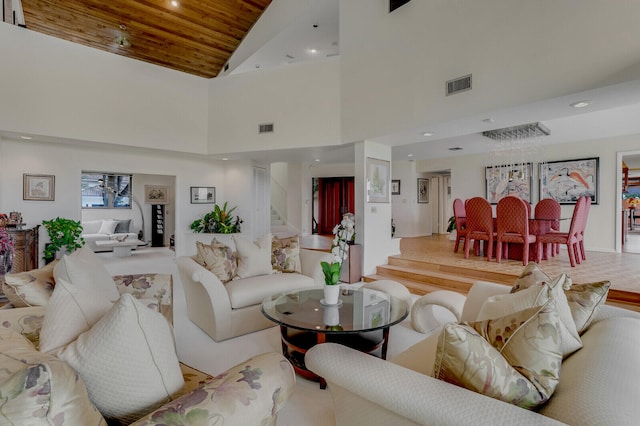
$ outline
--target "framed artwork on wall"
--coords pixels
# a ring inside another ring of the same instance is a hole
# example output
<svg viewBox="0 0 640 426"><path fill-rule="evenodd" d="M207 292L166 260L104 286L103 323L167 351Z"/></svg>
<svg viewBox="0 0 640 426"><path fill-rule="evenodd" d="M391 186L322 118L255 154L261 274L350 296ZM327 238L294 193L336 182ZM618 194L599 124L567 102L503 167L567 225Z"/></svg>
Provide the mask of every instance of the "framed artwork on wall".
<svg viewBox="0 0 640 426"><path fill-rule="evenodd" d="M168 186L150 185L144 185L145 199L145 203L149 204L160 205L164 205L168 204Z"/></svg>
<svg viewBox="0 0 640 426"><path fill-rule="evenodd" d="M544 162L540 164L540 199L549 198L555 199L561 204L575 204L577 200L580 196L586 196L591 198L593 204L598 204L599 198L599 157L582 159Z"/></svg>
<svg viewBox="0 0 640 426"><path fill-rule="evenodd" d="M214 204L216 200L216 191L215 187L190 187L190 196L191 204Z"/></svg>
<svg viewBox="0 0 640 426"><path fill-rule="evenodd" d="M390 203L390 190L389 186L390 180L390 161L382 160L367 157L366 162L367 190L367 202L374 203Z"/></svg>
<svg viewBox="0 0 640 426"><path fill-rule="evenodd" d="M417 203L429 203L429 179L423 178L417 178Z"/></svg>
<svg viewBox="0 0 640 426"><path fill-rule="evenodd" d="M391 194L394 195L400 195L401 193L400 189L401 187L401 181L399 180L392 180L391 183Z"/></svg>
<svg viewBox="0 0 640 426"><path fill-rule="evenodd" d="M23 200L44 201L54 201L55 197L55 175L23 174Z"/></svg>
<svg viewBox="0 0 640 426"><path fill-rule="evenodd" d="M532 202L532 172L533 168L531 163L524 164L497 166L489 166L485 168L486 191L486 199L492 204L497 204L502 198L510 195L514 195L530 203Z"/></svg>

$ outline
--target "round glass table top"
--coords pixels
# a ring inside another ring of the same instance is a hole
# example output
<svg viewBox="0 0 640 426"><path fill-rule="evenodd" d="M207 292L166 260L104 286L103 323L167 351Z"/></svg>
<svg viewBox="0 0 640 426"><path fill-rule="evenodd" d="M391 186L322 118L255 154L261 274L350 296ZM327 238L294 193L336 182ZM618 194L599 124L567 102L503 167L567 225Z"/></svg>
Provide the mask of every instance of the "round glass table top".
<svg viewBox="0 0 640 426"><path fill-rule="evenodd" d="M296 291L278 294L265 299L262 304L262 311L267 318L281 325L296 329L329 333L344 333L369 331L387 328L405 319L408 314L408 308L406 302L398 298L379 291L368 289L342 289L338 305L324 305L324 289L303 289Z"/></svg>

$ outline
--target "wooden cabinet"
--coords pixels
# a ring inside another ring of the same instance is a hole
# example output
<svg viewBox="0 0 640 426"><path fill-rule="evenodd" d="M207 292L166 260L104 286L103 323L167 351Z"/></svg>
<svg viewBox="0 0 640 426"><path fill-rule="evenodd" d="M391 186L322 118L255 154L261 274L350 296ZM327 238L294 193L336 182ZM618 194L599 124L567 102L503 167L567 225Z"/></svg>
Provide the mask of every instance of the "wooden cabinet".
<svg viewBox="0 0 640 426"><path fill-rule="evenodd" d="M39 230L40 224L33 227L12 228L10 227L6 228L7 232L12 236L14 243L14 252L11 273L15 273L27 271L38 268L39 264L38 259L38 252Z"/></svg>
<svg viewBox="0 0 640 426"><path fill-rule="evenodd" d="M362 277L362 245L358 244L348 245L349 250L347 259L344 260L342 267L340 281L348 283L355 283L360 281Z"/></svg>

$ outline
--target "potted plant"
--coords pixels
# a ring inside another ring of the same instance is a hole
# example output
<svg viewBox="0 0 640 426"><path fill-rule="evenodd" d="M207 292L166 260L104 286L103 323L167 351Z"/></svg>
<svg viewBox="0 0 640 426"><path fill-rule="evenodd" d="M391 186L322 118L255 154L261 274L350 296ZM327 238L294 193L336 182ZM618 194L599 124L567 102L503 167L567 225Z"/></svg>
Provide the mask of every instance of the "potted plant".
<svg viewBox="0 0 640 426"><path fill-rule="evenodd" d="M202 218L198 219L191 223L190 228L194 233L217 233L226 234L239 233L242 221L242 219L238 216L233 217L232 212L237 208L235 207L228 209L227 202L225 202L222 207L216 204L211 212L206 213Z"/></svg>
<svg viewBox="0 0 640 426"><path fill-rule="evenodd" d="M12 265L12 261L14 249L14 243L11 237L4 227L0 227L0 276L4 275L10 272Z"/></svg>
<svg viewBox="0 0 640 426"><path fill-rule="evenodd" d="M339 283L342 262L347 256L348 252L347 245L352 241L355 236L355 225L352 213L346 213L340 223L334 227L333 232L335 236L332 243L331 252L334 260L330 263L324 261L320 263L324 276L325 281L324 294L324 303L327 305L333 305L338 304L339 292L340 288Z"/></svg>
<svg viewBox="0 0 640 426"><path fill-rule="evenodd" d="M69 219L57 217L57 218L41 222L47 231L50 241L49 243L45 245L44 258L48 263L54 259L59 251L64 248L70 253L84 245L84 239L82 235L83 228L80 222Z"/></svg>

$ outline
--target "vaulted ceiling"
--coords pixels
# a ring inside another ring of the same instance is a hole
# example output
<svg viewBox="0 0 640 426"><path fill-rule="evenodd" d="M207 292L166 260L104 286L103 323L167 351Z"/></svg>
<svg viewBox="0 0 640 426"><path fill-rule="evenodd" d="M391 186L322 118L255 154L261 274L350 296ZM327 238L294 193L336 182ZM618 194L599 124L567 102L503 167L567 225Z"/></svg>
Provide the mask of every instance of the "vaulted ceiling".
<svg viewBox="0 0 640 426"><path fill-rule="evenodd" d="M28 29L95 48L207 78L216 77L246 34L271 2L271 0L125 0L69 0L65 1L51 0L22 0L25 23Z"/></svg>

